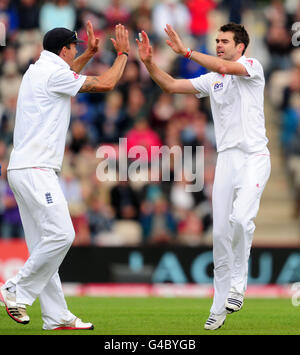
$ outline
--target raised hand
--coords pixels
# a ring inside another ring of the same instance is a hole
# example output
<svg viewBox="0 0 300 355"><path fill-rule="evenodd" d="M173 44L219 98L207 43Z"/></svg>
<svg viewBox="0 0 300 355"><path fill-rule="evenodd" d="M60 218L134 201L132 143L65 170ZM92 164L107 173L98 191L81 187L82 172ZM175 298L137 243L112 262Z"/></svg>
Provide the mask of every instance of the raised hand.
<svg viewBox="0 0 300 355"><path fill-rule="evenodd" d="M115 26L115 38L111 38L112 44L113 42L114 47L117 52L126 52L128 53L130 48L128 30L121 24L119 24Z"/></svg>
<svg viewBox="0 0 300 355"><path fill-rule="evenodd" d="M98 51L100 39L95 37L95 36L92 23L89 20L86 27L88 36L88 45L87 49L90 53L94 54Z"/></svg>
<svg viewBox="0 0 300 355"><path fill-rule="evenodd" d="M140 39L136 39L136 44L137 42L139 56L142 62L147 63L151 63L153 54L153 50L149 40L148 36L145 31L142 31L139 35Z"/></svg>
<svg viewBox="0 0 300 355"><path fill-rule="evenodd" d="M171 26L167 24L165 29L164 29L169 39L166 40L166 42L171 48L175 53L183 55L185 54L187 50L179 36L176 32Z"/></svg>

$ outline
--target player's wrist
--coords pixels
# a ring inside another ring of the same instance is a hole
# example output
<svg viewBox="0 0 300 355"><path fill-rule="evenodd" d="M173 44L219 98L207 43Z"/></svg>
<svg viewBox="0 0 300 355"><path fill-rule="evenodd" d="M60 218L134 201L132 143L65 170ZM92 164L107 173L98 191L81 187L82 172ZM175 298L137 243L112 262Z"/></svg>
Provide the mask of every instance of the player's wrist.
<svg viewBox="0 0 300 355"><path fill-rule="evenodd" d="M149 73L153 72L154 68L154 64L152 60L152 58L150 59L142 60L142 61L146 67L149 72Z"/></svg>
<svg viewBox="0 0 300 355"><path fill-rule="evenodd" d="M128 55L129 55L127 51L121 51L123 50L117 52L118 57L119 56L124 55L128 57Z"/></svg>
<svg viewBox="0 0 300 355"><path fill-rule="evenodd" d="M85 52L86 56L90 58L92 58L95 54L97 51L96 49L96 51L91 48L87 48Z"/></svg>
<svg viewBox="0 0 300 355"><path fill-rule="evenodd" d="M183 50L182 55L185 57L183 58L190 59L191 59L193 51L194 50L189 49L191 48L187 48Z"/></svg>

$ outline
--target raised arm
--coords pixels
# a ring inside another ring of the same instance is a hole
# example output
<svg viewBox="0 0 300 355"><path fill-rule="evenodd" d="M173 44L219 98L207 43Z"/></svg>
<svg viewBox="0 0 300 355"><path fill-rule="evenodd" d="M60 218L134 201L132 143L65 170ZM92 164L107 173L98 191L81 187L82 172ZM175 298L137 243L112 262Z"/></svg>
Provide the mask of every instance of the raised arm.
<svg viewBox="0 0 300 355"><path fill-rule="evenodd" d="M127 62L127 58L130 47L129 44L128 31L123 25L119 24L115 28L115 39L111 38L114 47L118 54L112 66L102 74L98 76L87 76L87 77L79 91L80 93L87 92L93 93L102 92L112 91L120 79L124 71Z"/></svg>
<svg viewBox="0 0 300 355"><path fill-rule="evenodd" d="M214 56L208 55L195 51L190 54L190 59L211 71L216 72L222 74L236 75L243 76L248 76L248 73L243 65L237 62L222 59ZM176 53L180 55L184 56L188 53L188 49L184 45L180 38L176 32L171 26L167 24L165 30L165 31L168 36L166 42L172 49Z"/></svg>
<svg viewBox="0 0 300 355"><path fill-rule="evenodd" d="M79 56L75 59L73 63L71 68L74 72L78 73L82 72L81 71L88 62L97 52L99 48L99 38L96 38L93 30L93 26L89 20L87 24L88 44L87 49Z"/></svg>
<svg viewBox="0 0 300 355"><path fill-rule="evenodd" d="M138 47L139 57L146 67L151 77L163 91L170 93L175 93L196 94L197 92L189 80L185 79L176 79L161 69L154 63L153 58L153 50L146 32L142 31L139 39L135 39Z"/></svg>

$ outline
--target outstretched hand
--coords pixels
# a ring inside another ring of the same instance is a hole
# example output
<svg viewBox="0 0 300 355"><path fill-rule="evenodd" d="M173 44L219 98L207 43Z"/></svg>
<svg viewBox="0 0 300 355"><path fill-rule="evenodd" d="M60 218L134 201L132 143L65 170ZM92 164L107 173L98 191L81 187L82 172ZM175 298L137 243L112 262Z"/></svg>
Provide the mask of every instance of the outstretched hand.
<svg viewBox="0 0 300 355"><path fill-rule="evenodd" d="M145 63L151 63L153 54L153 50L148 37L147 33L144 31L142 31L139 35L140 38L135 40L137 41L136 42L138 47L138 51L141 61Z"/></svg>
<svg viewBox="0 0 300 355"><path fill-rule="evenodd" d="M178 54L184 55L186 52L187 51L182 41L179 36L176 32L171 26L167 24L164 30L168 36L169 39L166 40L167 45L170 46L173 51Z"/></svg>
<svg viewBox="0 0 300 355"><path fill-rule="evenodd" d="M89 21L88 21L86 26L88 38L88 46L87 50L94 55L97 52L99 48L100 39L95 37L95 36L92 23Z"/></svg>
<svg viewBox="0 0 300 355"><path fill-rule="evenodd" d="M128 30L121 24L119 24L115 26L115 38L111 38L112 44L113 42L114 47L117 52L126 52L128 53L130 48Z"/></svg>

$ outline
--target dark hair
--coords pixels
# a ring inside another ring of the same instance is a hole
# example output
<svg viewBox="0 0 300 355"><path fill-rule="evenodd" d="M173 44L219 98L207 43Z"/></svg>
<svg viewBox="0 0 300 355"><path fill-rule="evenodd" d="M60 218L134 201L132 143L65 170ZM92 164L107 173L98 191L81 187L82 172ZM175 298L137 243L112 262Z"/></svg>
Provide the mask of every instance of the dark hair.
<svg viewBox="0 0 300 355"><path fill-rule="evenodd" d="M220 27L219 31L226 32L232 32L234 33L234 37L233 38L235 42L236 45L242 43L243 43L245 47L242 53L243 54L245 53L246 49L247 48L250 41L249 36L246 30L243 25L233 23L229 23Z"/></svg>
<svg viewBox="0 0 300 355"><path fill-rule="evenodd" d="M63 47L68 47L66 48L70 49L70 44L66 44L68 45L65 45L59 48L53 49L49 49L47 50L57 55L59 55Z"/></svg>

